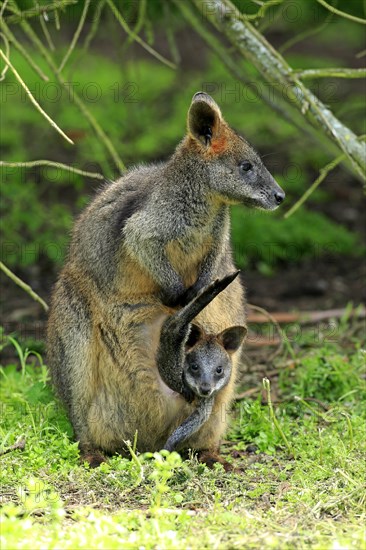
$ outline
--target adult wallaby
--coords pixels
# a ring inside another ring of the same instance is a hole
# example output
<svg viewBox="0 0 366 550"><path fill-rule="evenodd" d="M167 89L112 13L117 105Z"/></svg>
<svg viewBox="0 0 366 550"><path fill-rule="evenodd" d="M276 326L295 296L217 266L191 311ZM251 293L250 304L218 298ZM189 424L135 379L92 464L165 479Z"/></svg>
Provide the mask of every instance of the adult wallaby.
<svg viewBox="0 0 366 550"><path fill-rule="evenodd" d="M94 463L98 461L90 452L99 449L111 452L122 450L125 439L132 439L138 429L138 450L160 450L169 435L192 411L185 399L165 385L158 372L156 357L162 322L173 312L168 306L186 303L212 280L221 278L234 270L230 245L229 205L238 203L269 210L275 209L284 199L284 194L247 141L230 129L213 99L200 91L194 96L188 112L188 133L167 162L133 169L115 183L107 185L84 211L75 225L68 259L54 290L48 326L48 359L54 383L67 407L82 452ZM200 312L196 321L207 334L217 334L234 325L245 326L244 293L237 279ZM210 418L188 443L198 450L216 449L226 426L227 411L231 402L240 349L232 357L232 375L228 384L217 395Z"/></svg>
<svg viewBox="0 0 366 550"><path fill-rule="evenodd" d="M231 357L239 348L246 333L246 327L242 326L230 327L217 335L208 335L198 326L190 323L200 312L205 307L237 277L239 271L211 284L186 306L166 319L162 326L157 357L159 372L163 379L170 388L182 394L191 403L195 398L196 408L191 414L169 437L163 448L172 451L181 448L192 435L198 431L211 414L214 404L216 394L229 383L232 372L232 364Z"/></svg>

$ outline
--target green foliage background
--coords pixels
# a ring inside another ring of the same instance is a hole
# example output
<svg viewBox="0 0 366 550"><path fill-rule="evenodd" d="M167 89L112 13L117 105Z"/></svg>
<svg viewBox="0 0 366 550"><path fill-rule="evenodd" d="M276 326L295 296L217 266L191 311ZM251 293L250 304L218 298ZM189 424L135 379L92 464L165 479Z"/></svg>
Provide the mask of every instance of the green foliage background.
<svg viewBox="0 0 366 550"><path fill-rule="evenodd" d="M50 387L49 372L42 358L43 342L32 341L31 350L24 350L14 337L0 334L0 351L5 348L4 366L0 366L1 454L0 484L3 495L1 539L4 548L210 548L358 549L364 546L365 498L365 372L364 327L350 304L340 320L303 329L299 324L287 325L283 351L264 365L256 365L241 389L246 396L249 383L256 387L252 398L238 399L222 453L238 469L227 475L219 464L212 472L193 457L183 462L177 453L146 453L129 460L115 455L94 471L82 464L69 420ZM308 136L306 124L296 128L259 98L271 92L264 84L257 97L235 80L210 49L195 37L172 2L148 0L139 32L147 42L170 59L182 55L182 63L175 71L159 63L125 36L109 11L105 10L88 51L83 46L100 1L92 1L85 28L62 74L79 94L115 146L127 167L166 159L184 134L186 113L192 95L199 89L211 90L228 122L253 143L288 196L284 206L271 215L235 207L232 213L232 234L237 264L270 275L277 266L324 254L353 255L363 253L362 237L329 215L328 206L339 200L350 189L359 191L359 183L345 167L339 166L296 214L285 221L282 214L301 196L335 154ZM33 273L55 277L66 252L73 219L101 186L101 182L52 168L1 168L2 260L11 267ZM1 83L1 159L16 162L49 159L117 179L119 175L105 149L66 93L54 82L42 82L13 46L9 58L44 109L76 143L70 147L35 110L9 70ZM363 47L363 27L331 14L315 0L268 0L266 14L254 23L280 51L287 45L284 55L294 69L359 66ZM360 81L324 79L305 82L356 134L364 134L364 88ZM67 50L85 4L80 0L60 13L61 28L58 32L50 15L48 25L57 49L52 53L59 64ZM115 2L132 28L136 24L143 0ZM364 0L328 0L337 8L363 18L366 14ZM15 24L11 28L37 64L49 74L47 64ZM250 0L234 0L244 14L257 14L261 2ZM258 77L251 65L241 60L237 68L250 82ZM260 384L263 376L271 377L272 407ZM38 36L46 43L38 19L30 21ZM19 8L32 9L33 2L19 0Z"/></svg>
<svg viewBox="0 0 366 550"><path fill-rule="evenodd" d="M308 187L331 157L304 133L294 127L230 75L220 61L205 47L181 70L174 71L146 55L136 46L127 45L115 20L108 13L103 18L90 49L85 53L82 39L66 65L65 76L82 97L115 146L127 166L167 158L184 134L186 112L192 95L199 89L211 88L228 122L251 141L261 154L270 156L264 159L287 194L286 206L271 216L237 207L233 212L233 241L239 267L254 265L265 273L271 273L277 262L292 262L331 251L342 254L363 253L358 235L321 213L321 205L333 200L332 191L319 189L305 207L287 220L282 219L284 212ZM9 266L44 265L48 269L61 264L66 251L73 219L99 187L99 182L55 169L35 168L30 169L2 168L3 259ZM75 146L70 146L40 117L9 71L0 86L4 107L2 115L2 159L15 162L37 159L55 160L88 170L101 172L110 179L118 176L104 148L65 92L55 82L43 83L13 47L10 59L44 109L75 141ZM294 68L315 68L344 65L342 58L344 51L352 58L362 45L362 26L336 17L324 25L330 14L316 2L295 2L284 2L288 19L272 17L269 9L267 19L274 37L281 36L280 44L305 32L304 47L290 49L286 56ZM356 133L365 132L360 112L363 107L362 87L349 81L322 79L309 84ZM143 32L145 39L159 49L155 42L166 44L164 10L161 1L148 2ZM70 23L55 39L60 62L68 46L67 36L80 16L82 6L80 2L66 9L65 16ZM169 21L174 33L189 32L174 8ZM360 16L360 2L338 2L338 7ZM124 8L125 19L134 21L136 5L127 2ZM257 76L250 63L242 63L243 74L250 80ZM247 13L254 13L258 8L249 1L236 3ZM32 58L47 72L47 67L40 55L32 51ZM354 177L343 168L339 168L346 183ZM335 47L338 36L342 36L342 51ZM305 36L318 26L320 30L311 38ZM259 95L270 94L270 90L262 86ZM296 253L289 252L295 245Z"/></svg>

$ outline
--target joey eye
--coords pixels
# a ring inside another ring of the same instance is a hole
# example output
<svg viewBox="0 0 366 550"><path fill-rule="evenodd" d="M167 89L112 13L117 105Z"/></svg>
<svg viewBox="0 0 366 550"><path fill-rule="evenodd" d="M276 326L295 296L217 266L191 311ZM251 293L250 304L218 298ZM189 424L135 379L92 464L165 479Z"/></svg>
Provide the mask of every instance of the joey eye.
<svg viewBox="0 0 366 550"><path fill-rule="evenodd" d="M221 375L223 372L223 368L224 367L220 366L216 368L216 374Z"/></svg>
<svg viewBox="0 0 366 550"><path fill-rule="evenodd" d="M196 364L191 364L190 366L190 370L193 372L197 372L199 370L199 366Z"/></svg>
<svg viewBox="0 0 366 550"><path fill-rule="evenodd" d="M246 172L250 171L253 167L251 163L248 161L244 161L240 163L240 169L245 172Z"/></svg>

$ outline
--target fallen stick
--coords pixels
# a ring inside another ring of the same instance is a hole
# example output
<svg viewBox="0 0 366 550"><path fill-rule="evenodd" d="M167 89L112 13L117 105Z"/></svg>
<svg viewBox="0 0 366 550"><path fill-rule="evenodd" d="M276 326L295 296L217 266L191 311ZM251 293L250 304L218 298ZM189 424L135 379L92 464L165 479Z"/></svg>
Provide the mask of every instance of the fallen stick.
<svg viewBox="0 0 366 550"><path fill-rule="evenodd" d="M271 317L277 321L277 323L284 324L297 322L303 324L310 324L326 320L332 318L338 319L343 317L347 311L344 307L341 309L335 309L323 311L289 312L283 312L271 313ZM256 313L249 313L248 318L248 323L268 323L268 317L262 314ZM354 308L349 315L353 318L362 319L366 317L366 308L363 306L358 308Z"/></svg>
<svg viewBox="0 0 366 550"><path fill-rule="evenodd" d="M19 450L23 451L25 448L25 440L24 438L19 440L16 443L0 451L0 456L6 454L15 450Z"/></svg>
<svg viewBox="0 0 366 550"><path fill-rule="evenodd" d="M255 348L259 347L268 346L279 346L281 343L283 341L279 338L263 338L259 337L254 333L251 334L247 336L249 337L246 339L246 346Z"/></svg>

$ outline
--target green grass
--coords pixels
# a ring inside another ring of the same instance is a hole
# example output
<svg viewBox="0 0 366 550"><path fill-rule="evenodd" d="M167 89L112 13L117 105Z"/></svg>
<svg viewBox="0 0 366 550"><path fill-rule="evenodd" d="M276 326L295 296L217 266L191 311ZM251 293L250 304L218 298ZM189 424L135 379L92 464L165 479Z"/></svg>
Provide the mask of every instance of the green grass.
<svg viewBox="0 0 366 550"><path fill-rule="evenodd" d="M222 448L223 456L235 465L235 472L226 474L220 465L211 472L193 457L183 462L178 454L167 452L139 455L130 461L116 455L95 471L80 463L77 445L73 440L71 427L62 408L55 399L49 385L48 372L40 356L28 355L17 345L18 360L1 368L2 450L7 449L21 439L25 439L25 449L8 452L1 457L2 518L1 545L3 549L94 548L193 548L207 548L356 549L364 548L365 495L364 488L366 469L365 457L366 421L365 353L346 318L337 325L338 342L326 342L315 339L313 330L305 333L294 348L295 360L282 353L276 360L278 374L271 376L274 421L267 404L262 400L261 379L257 381L258 391L254 398L238 401L235 407L227 441Z"/></svg>

